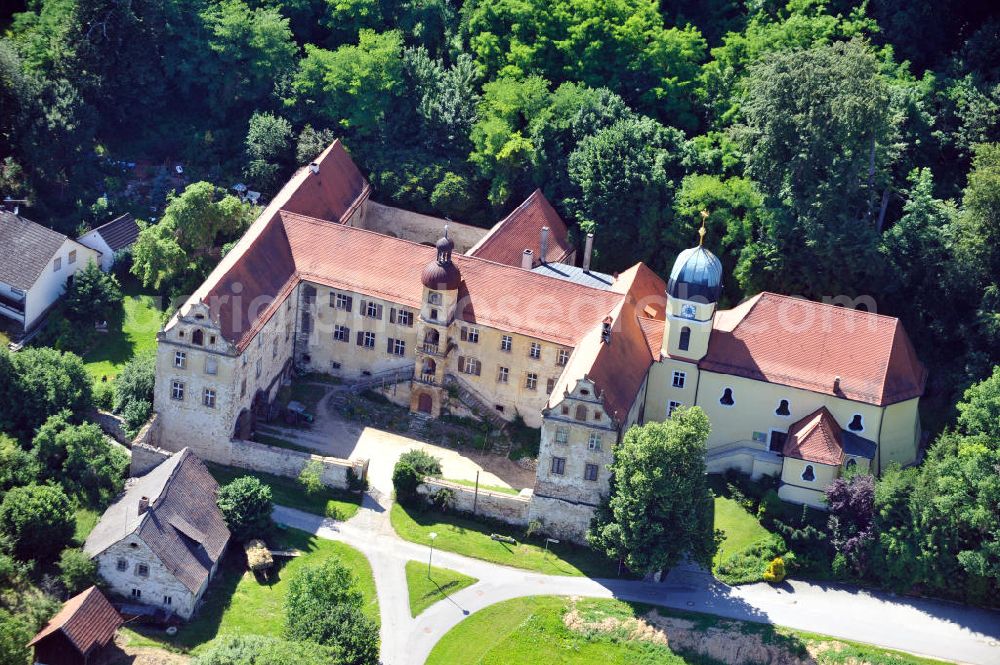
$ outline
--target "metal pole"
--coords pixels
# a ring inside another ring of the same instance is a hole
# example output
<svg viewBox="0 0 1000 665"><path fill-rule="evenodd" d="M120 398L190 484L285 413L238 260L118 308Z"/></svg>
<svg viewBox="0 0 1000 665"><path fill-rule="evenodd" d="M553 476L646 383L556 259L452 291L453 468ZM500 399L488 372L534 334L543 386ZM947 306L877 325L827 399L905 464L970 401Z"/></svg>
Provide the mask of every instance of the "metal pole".
<svg viewBox="0 0 1000 665"><path fill-rule="evenodd" d="M474 501L473 510L472 512L474 516L476 514L478 497L478 488L480 471L477 469L476 476L475 486Z"/></svg>
<svg viewBox="0 0 1000 665"><path fill-rule="evenodd" d="M428 579L431 579L431 567L433 552L433 545L434 541L437 536L436 532L429 533L430 542L430 546L428 564L427 575Z"/></svg>

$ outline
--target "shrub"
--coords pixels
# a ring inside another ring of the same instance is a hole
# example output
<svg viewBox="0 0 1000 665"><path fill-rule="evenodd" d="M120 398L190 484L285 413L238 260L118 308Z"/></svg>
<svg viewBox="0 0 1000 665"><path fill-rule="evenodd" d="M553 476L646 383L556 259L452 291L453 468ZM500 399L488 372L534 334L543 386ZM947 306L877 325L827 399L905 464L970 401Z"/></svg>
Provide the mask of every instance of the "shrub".
<svg viewBox="0 0 1000 665"><path fill-rule="evenodd" d="M127 404L121 413L124 420L124 426L128 435L132 437L136 436L141 429L150 418L152 411L152 404L145 400L135 400Z"/></svg>
<svg viewBox="0 0 1000 665"><path fill-rule="evenodd" d="M0 506L0 533L10 538L13 546L13 554L22 561L34 560L49 561L71 541L75 528L73 513L70 501L62 489L57 486L31 485L12 489L6 493Z"/></svg>
<svg viewBox="0 0 1000 665"><path fill-rule="evenodd" d="M128 455L120 448L109 444L99 427L91 423L75 425L70 422L70 414L65 411L49 418L38 431L33 441L34 451L42 467L42 476L62 484L68 493L86 496L89 501L95 503L116 495L122 488L128 465Z"/></svg>
<svg viewBox="0 0 1000 665"><path fill-rule="evenodd" d="M99 580L97 563L81 550L76 548L69 548L62 551L58 565L60 572L60 579L69 595L74 595L93 585L98 584Z"/></svg>
<svg viewBox="0 0 1000 665"><path fill-rule="evenodd" d="M396 500L405 505L411 503L418 497L417 488L421 482L423 477L410 463L406 462L401 459L396 464L393 471L392 481L396 496Z"/></svg>
<svg viewBox="0 0 1000 665"><path fill-rule="evenodd" d="M770 488L763 496L760 502L757 513L757 517L760 522L769 528L774 520L782 515L784 511L784 505L776 490Z"/></svg>
<svg viewBox="0 0 1000 665"><path fill-rule="evenodd" d="M319 460L312 460L305 465L299 475L297 481L308 495L316 495L321 492L324 488L322 481L323 465Z"/></svg>
<svg viewBox="0 0 1000 665"><path fill-rule="evenodd" d="M425 476L440 477L442 473L441 460L422 450L414 449L404 453L399 457L399 462L410 464L420 476Z"/></svg>
<svg viewBox="0 0 1000 665"><path fill-rule="evenodd" d="M361 477L355 472L353 468L349 468L346 474L347 482L349 491L356 492L362 492L368 489L368 483L367 479Z"/></svg>
<svg viewBox="0 0 1000 665"><path fill-rule="evenodd" d="M785 578L786 573L785 568L785 563L781 557L775 557L770 563L763 574L764 581L771 583L781 583Z"/></svg>
<svg viewBox="0 0 1000 665"><path fill-rule="evenodd" d="M100 381L94 383L93 398L95 407L104 411L112 411L114 402L114 387L113 383L106 381Z"/></svg>
<svg viewBox="0 0 1000 665"><path fill-rule="evenodd" d="M29 347L8 357L13 376L7 378L0 370L0 384L4 388L0 391L5 399L0 404L0 423L4 423L11 434L29 436L51 416L66 410L72 414L83 414L92 406L93 384L80 357L70 353L62 353L53 349ZM6 349L0 349L0 354L7 354Z"/></svg>
<svg viewBox="0 0 1000 665"><path fill-rule="evenodd" d="M454 490L447 488L442 488L434 492L430 497L430 505L435 509L441 512L446 512L454 507L456 499Z"/></svg>
<svg viewBox="0 0 1000 665"><path fill-rule="evenodd" d="M12 488L30 484L37 480L40 474L40 467L35 457L30 452L23 450L16 440L0 432L0 494Z"/></svg>
<svg viewBox="0 0 1000 665"><path fill-rule="evenodd" d="M24 617L13 614L6 609L0 608L0 665L23 665L29 661L30 649L26 646L34 631Z"/></svg>
<svg viewBox="0 0 1000 665"><path fill-rule="evenodd" d="M784 555L787 551L784 540L775 534L771 534L756 541L743 550L730 556L719 565L716 571L716 575L721 581L732 585L752 583L761 581L769 562L775 558Z"/></svg>
<svg viewBox="0 0 1000 665"><path fill-rule="evenodd" d="M155 353L144 353L129 360L115 379L113 408L116 413L123 413L129 404L140 400L152 404L155 378Z"/></svg>
<svg viewBox="0 0 1000 665"><path fill-rule="evenodd" d="M217 502L227 525L235 538L240 541L246 541L269 531L271 524L271 515L273 507L271 489L254 476L244 476L235 479L220 489Z"/></svg>
<svg viewBox="0 0 1000 665"><path fill-rule="evenodd" d="M334 650L324 646L308 642L293 642L271 637L252 635L228 635L213 641L211 645L192 661L192 665L340 665L345 662L336 657Z"/></svg>

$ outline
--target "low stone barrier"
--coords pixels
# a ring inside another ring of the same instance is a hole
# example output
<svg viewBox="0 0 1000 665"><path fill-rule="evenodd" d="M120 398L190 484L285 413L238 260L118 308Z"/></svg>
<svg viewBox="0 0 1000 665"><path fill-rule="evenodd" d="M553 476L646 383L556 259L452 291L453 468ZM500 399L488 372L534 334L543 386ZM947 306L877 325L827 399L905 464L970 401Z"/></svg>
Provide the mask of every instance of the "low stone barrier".
<svg viewBox="0 0 1000 665"><path fill-rule="evenodd" d="M441 489L447 489L454 492L455 501L453 508L458 511L495 519L516 526L526 526L529 521L529 511L532 499L532 489L526 489L518 496L479 488L477 497L475 488L435 478L428 477L416 488L419 494L429 496Z"/></svg>
<svg viewBox="0 0 1000 665"><path fill-rule="evenodd" d="M130 476L133 477L141 476L147 473L157 466L173 454L169 451L161 449L150 444L134 441L131 447Z"/></svg>
<svg viewBox="0 0 1000 665"><path fill-rule="evenodd" d="M230 455L229 462L231 466L292 478L297 478L305 466L312 461L319 461L323 467L321 482L330 488L345 489L349 488L348 471L353 470L357 476L362 478L367 468L367 460L348 460L311 454L272 446L248 440L233 439L230 443Z"/></svg>

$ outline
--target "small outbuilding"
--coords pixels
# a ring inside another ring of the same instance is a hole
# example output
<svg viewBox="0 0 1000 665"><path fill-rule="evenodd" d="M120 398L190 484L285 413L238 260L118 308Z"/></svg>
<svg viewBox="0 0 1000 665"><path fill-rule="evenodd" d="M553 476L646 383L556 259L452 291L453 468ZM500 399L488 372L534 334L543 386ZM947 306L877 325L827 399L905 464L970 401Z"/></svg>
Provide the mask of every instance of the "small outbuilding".
<svg viewBox="0 0 1000 665"><path fill-rule="evenodd" d="M33 663L37 665L86 665L93 662L111 644L116 633L123 623L121 616L97 587L93 586L67 601L60 610L28 644L34 651Z"/></svg>
<svg viewBox="0 0 1000 665"><path fill-rule="evenodd" d="M124 214L103 225L93 229L78 238L78 242L101 253L101 269L105 272L109 272L113 266L116 253L126 250L134 244L140 234L140 228L131 214Z"/></svg>

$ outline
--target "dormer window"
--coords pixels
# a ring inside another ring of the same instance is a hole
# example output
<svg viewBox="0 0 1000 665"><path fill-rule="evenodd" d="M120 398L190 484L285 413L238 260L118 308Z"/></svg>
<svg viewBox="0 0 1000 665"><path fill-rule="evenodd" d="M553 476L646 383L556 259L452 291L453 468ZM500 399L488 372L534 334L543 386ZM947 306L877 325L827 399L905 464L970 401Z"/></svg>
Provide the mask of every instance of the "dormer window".
<svg viewBox="0 0 1000 665"><path fill-rule="evenodd" d="M781 399L775 413L780 416L790 416L789 402L787 399Z"/></svg>
<svg viewBox="0 0 1000 665"><path fill-rule="evenodd" d="M861 414L854 414L848 426L851 431L856 432L863 431L864 429L863 418Z"/></svg>
<svg viewBox="0 0 1000 665"><path fill-rule="evenodd" d="M730 388L725 388L723 393L719 401L721 405L728 406L733 406L735 402L733 396L733 390Z"/></svg>

